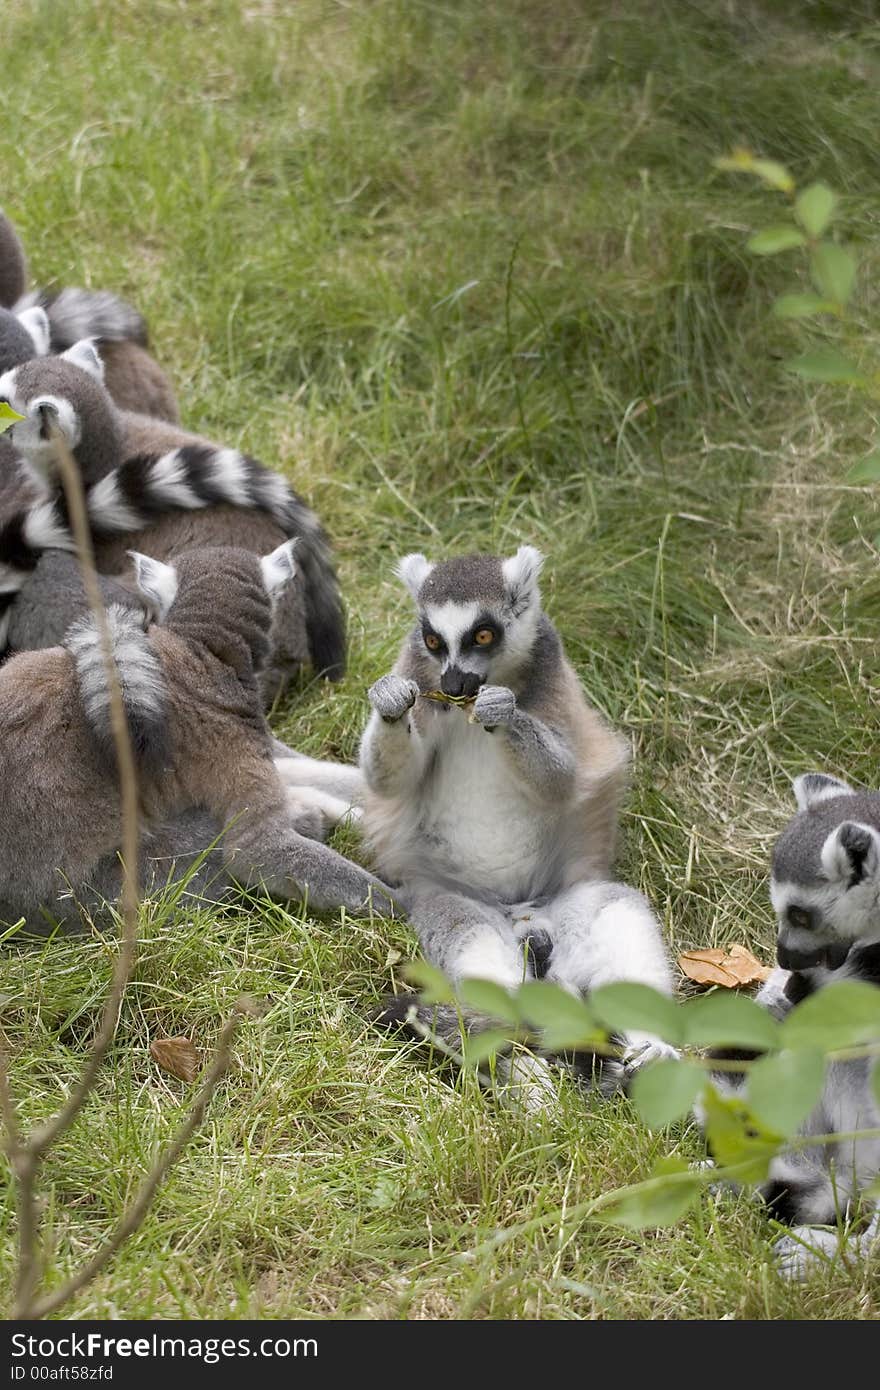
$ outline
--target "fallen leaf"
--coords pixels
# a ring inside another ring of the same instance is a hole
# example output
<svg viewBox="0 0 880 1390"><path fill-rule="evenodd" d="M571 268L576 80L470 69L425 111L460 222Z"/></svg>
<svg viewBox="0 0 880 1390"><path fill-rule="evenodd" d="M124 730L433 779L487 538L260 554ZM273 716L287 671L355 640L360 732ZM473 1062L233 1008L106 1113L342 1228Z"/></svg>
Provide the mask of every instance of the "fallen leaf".
<svg viewBox="0 0 880 1390"><path fill-rule="evenodd" d="M728 988L739 988L766 980L771 975L771 968L763 965L746 947L738 943L726 948L711 948L687 951L678 956L678 964L687 978L701 985L716 985Z"/></svg>
<svg viewBox="0 0 880 1390"><path fill-rule="evenodd" d="M185 1036L173 1038L155 1039L150 1045L150 1054L160 1067L186 1082L193 1082L201 1070L201 1063L198 1051L191 1040Z"/></svg>
<svg viewBox="0 0 880 1390"><path fill-rule="evenodd" d="M385 968L389 968L398 963L402 958L402 952L393 947L388 949L388 950L385 962Z"/></svg>

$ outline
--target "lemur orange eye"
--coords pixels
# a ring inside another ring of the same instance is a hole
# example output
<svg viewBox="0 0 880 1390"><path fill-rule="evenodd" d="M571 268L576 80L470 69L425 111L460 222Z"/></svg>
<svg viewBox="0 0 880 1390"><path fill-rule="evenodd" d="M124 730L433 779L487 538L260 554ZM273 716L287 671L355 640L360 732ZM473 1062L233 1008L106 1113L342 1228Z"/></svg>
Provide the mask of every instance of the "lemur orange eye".
<svg viewBox="0 0 880 1390"><path fill-rule="evenodd" d="M430 633L426 633L424 636L425 645L432 651L436 651L440 649L441 645L441 640L436 634Z"/></svg>
<svg viewBox="0 0 880 1390"><path fill-rule="evenodd" d="M492 644L495 640L495 633L489 628L483 628L476 631L474 635L474 640L476 644L485 647Z"/></svg>

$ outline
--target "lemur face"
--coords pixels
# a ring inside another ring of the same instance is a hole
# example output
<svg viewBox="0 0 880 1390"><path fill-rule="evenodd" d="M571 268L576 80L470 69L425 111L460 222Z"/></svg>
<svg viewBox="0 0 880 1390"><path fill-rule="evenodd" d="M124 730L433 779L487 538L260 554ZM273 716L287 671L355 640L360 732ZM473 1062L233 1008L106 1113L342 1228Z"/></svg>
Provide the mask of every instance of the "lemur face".
<svg viewBox="0 0 880 1390"><path fill-rule="evenodd" d="M94 382L103 383L103 365L91 340L83 340L56 357L42 357L27 361L0 375L0 398L25 417L11 427L7 435L16 449L32 467L40 481L48 482L54 479L55 451L50 437L53 429L58 429L70 449L76 449L82 438L85 414L88 410L90 426L99 430L105 423L97 406Z"/></svg>
<svg viewBox="0 0 880 1390"><path fill-rule="evenodd" d="M474 695L483 684L509 685L524 667L533 645L541 608L537 578L544 558L533 547L523 546L509 559L477 555L461 557L434 566L421 554L407 555L396 567L417 603L422 643L427 657L436 664L439 688L448 695Z"/></svg>
<svg viewBox="0 0 880 1390"><path fill-rule="evenodd" d="M777 956L781 967L804 971L818 966L834 971L842 966L853 943L866 944L880 940L880 833L880 794L855 791L837 779L816 772L796 778L794 785L799 811L781 835L774 849L771 882L771 899L778 918Z"/></svg>

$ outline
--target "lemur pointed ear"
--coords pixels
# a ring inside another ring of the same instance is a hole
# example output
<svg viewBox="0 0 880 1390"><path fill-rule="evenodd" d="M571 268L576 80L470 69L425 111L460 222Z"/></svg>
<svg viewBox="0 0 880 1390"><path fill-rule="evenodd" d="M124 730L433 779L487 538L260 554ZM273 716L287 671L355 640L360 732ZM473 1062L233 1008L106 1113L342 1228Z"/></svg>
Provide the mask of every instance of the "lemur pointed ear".
<svg viewBox="0 0 880 1390"><path fill-rule="evenodd" d="M822 773L814 772L800 775L793 779L792 785L799 811L806 811L823 801L846 795L855 795L854 791L848 784L837 778Z"/></svg>
<svg viewBox="0 0 880 1390"><path fill-rule="evenodd" d="M59 356L85 371L101 384L104 380L104 368L103 363L93 339L87 337L75 343Z"/></svg>
<svg viewBox="0 0 880 1390"><path fill-rule="evenodd" d="M146 601L155 621L160 623L164 621L175 599L178 588L177 574L174 567L135 551L127 551L135 566L136 582L138 590Z"/></svg>
<svg viewBox="0 0 880 1390"><path fill-rule="evenodd" d="M514 615L518 616L526 611L538 594L538 578L544 562L544 556L533 545L520 546L515 555L502 562L502 573L510 607Z"/></svg>
<svg viewBox="0 0 880 1390"><path fill-rule="evenodd" d="M830 881L845 879L850 887L867 878L875 878L880 868L880 835L874 827L854 821L845 821L828 836L821 851L821 862L823 870Z"/></svg>
<svg viewBox="0 0 880 1390"><path fill-rule="evenodd" d="M395 567L395 573L405 584L414 599L418 600L419 593L423 584L435 567L422 553L412 553L403 557Z"/></svg>
<svg viewBox="0 0 880 1390"><path fill-rule="evenodd" d="M292 578L297 573L293 555L296 544L296 538L284 542L268 555L261 558L260 564L265 586L270 596L280 591Z"/></svg>
<svg viewBox="0 0 880 1390"><path fill-rule="evenodd" d="M47 313L41 306L35 305L18 313L16 317L31 339L34 345L35 356L43 356L48 354L50 346L51 332Z"/></svg>

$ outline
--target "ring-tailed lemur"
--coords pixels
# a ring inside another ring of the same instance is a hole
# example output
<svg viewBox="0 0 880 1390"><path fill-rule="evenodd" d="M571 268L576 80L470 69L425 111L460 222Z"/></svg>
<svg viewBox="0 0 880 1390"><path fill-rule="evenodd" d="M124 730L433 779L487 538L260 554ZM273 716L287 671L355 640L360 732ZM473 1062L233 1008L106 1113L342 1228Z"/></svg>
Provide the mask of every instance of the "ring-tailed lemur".
<svg viewBox="0 0 880 1390"><path fill-rule="evenodd" d="M339 679L345 667L345 625L340 593L325 534L316 516L281 477L237 450L222 448L168 423L117 410L103 387L101 361L93 344L83 341L59 356L33 359L0 376L0 395L25 417L8 430L9 441L51 497L58 495L54 450L47 421L59 429L74 454L84 482L107 514L116 504L120 515L112 533L96 537L96 562L103 575L119 575L126 566L126 549L133 547L165 561L194 546L232 544L262 553L288 536L299 536L298 563L304 583L281 598L273 624L273 660L264 676L264 691L270 700L307 658L317 672ZM69 616L64 604L63 626L40 606L42 641L51 645L61 640ZM142 499L118 487L127 470L142 478L147 464L153 485ZM22 647L13 613L10 632L11 644Z"/></svg>
<svg viewBox="0 0 880 1390"><path fill-rule="evenodd" d="M159 856L189 856L207 849L219 834L223 870L239 884L262 887L281 899L306 897L313 908L394 911L389 890L375 877L309 835L348 812L357 770L290 757L273 761L273 754L288 752L271 739L261 708L256 676L270 653L271 599L293 573L290 541L265 558L231 548L207 548L182 554L175 567L135 554L139 591L159 623L144 631L143 621L126 609L110 607L112 646L137 763L145 845L141 869L152 883L168 869L153 862ZM109 699L99 635L92 618L72 628L62 647L14 656L0 671L0 919L41 930L47 916L77 921L77 901L91 908L97 898L114 898L119 887L120 800L109 720Z"/></svg>
<svg viewBox="0 0 880 1390"><path fill-rule="evenodd" d="M121 409L130 409L173 422L179 421L177 401L169 379L147 350L147 325L138 311L109 291L72 288L57 291L27 290L27 267L24 249L11 223L0 210L0 306L17 314L40 314L46 326L45 345L38 348L38 355L61 352L85 337L98 340L105 369L105 383L112 398ZM5 360L0 347L0 372L24 359Z"/></svg>
<svg viewBox="0 0 880 1390"><path fill-rule="evenodd" d="M417 604L418 618L392 671L368 691L373 710L361 744L361 765L369 788L363 824L382 876L405 889L405 900L426 957L456 983L467 976L487 978L511 988L535 973L534 956L544 977L580 994L611 981L632 979L669 992L672 973L656 919L643 895L609 880L628 758L625 744L588 704L558 635L541 607L538 579L543 557L528 545L506 560L475 554L432 566L420 553L404 557L397 570ZM626 1040L632 1056L646 1059L665 1047L641 1035ZM457 1013L430 1010L424 1018L460 1037ZM474 697L471 712L423 697L438 688L449 697ZM395 1018L409 1000L392 1007Z"/></svg>
<svg viewBox="0 0 880 1390"><path fill-rule="evenodd" d="M798 811L779 837L773 851L770 896L778 921L777 968L756 995L757 1002L781 1019L796 1003L835 980L859 980L880 988L880 793L857 791L838 779L818 772L796 777L794 787ZM774 1246L782 1270L791 1277L802 1277L819 1261L845 1247L850 1253L866 1253L880 1236L880 1218L876 1214L867 1229L850 1235L842 1247L837 1223L864 1190L880 1176L880 1137L790 1149L772 1161L768 1180L759 1190L774 1217L796 1229ZM875 1057L829 1063L822 1097L798 1133L802 1138L880 1128L880 1102L870 1083ZM746 1085L743 1073L718 1073L713 1078L720 1091L737 1095ZM751 1058L758 1054L725 1050L721 1056Z"/></svg>

